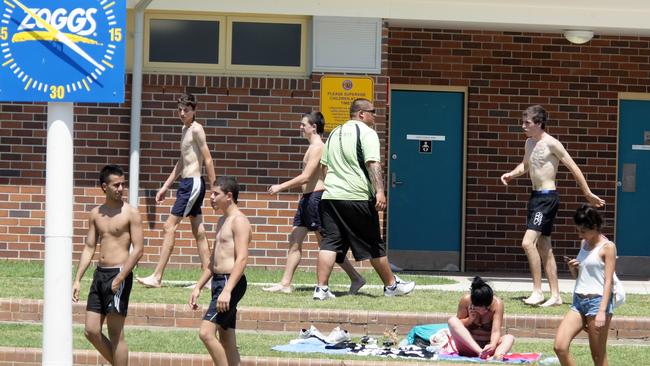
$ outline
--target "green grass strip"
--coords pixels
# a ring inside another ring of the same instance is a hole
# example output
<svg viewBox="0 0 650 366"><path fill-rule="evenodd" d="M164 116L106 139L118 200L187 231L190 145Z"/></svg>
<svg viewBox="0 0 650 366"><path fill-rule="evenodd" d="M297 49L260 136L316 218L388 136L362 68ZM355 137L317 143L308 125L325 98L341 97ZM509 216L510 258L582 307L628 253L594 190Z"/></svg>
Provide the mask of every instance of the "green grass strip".
<svg viewBox="0 0 650 366"><path fill-rule="evenodd" d="M260 286L249 285L247 292L240 305L253 307L333 309L342 310L366 310L400 312L419 312L456 313L458 301L464 292L432 290L417 290L405 297L390 298L384 297L381 288L363 288L358 296L347 295L346 291L349 281L344 273L333 273L332 284L340 284L344 287L333 287L334 293L339 297L334 301L315 301L311 299L313 286L297 287L292 294L269 293L262 291ZM0 298L12 298L43 299L43 276L42 264L17 261L7 261L0 261ZM181 287L164 287L160 289L149 289L135 283L129 303L186 304L191 290ZM520 300L530 294L521 292L504 292L498 294L504 301L507 315L562 315L567 312L571 301L571 294L562 294L564 305L550 308L529 307ZM615 316L650 317L650 295L628 294L627 303L615 310ZM246 273L249 283L271 283L279 281L283 271L249 268ZM198 277L198 270L170 270L165 273L165 279L180 281L190 281ZM404 274L402 278L416 280L418 284L444 284L453 282L442 277ZM311 272L297 271L296 276L296 283L313 283L315 274ZM81 294L82 302L86 299L92 275L88 272L82 283ZM381 284L378 276L373 272L364 273L370 284ZM210 294L206 289L201 296L200 304L208 305ZM151 270L138 268L135 272L144 276L149 274Z"/></svg>
<svg viewBox="0 0 650 366"><path fill-rule="evenodd" d="M125 335L130 352L152 352L208 355L206 350L198 337L198 330L159 330L143 329L127 327ZM242 356L297 358L363 360L377 359L386 360L378 357L365 357L349 355L299 354L274 351L270 349L276 345L286 344L298 335L282 334L259 334L243 332L238 332L237 336L239 349ZM42 340L42 325L28 324L14 324L0 323L0 346L9 347L18 347L41 348ZM644 365L650 358L650 347L643 345L631 345L609 344L608 349L609 365ZM512 352L541 352L545 357L554 356L551 339L534 340L526 339L515 343ZM571 351L578 365L587 365L592 364L589 348L583 341L572 346ZM83 328L76 325L73 329L73 348L79 350L90 350L94 347L83 337Z"/></svg>

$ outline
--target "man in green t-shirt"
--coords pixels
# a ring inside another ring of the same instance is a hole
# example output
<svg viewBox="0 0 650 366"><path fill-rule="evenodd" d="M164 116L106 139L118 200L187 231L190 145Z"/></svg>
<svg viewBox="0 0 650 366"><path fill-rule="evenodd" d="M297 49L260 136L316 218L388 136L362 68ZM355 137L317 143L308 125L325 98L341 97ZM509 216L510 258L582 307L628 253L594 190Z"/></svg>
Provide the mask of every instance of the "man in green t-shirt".
<svg viewBox="0 0 650 366"><path fill-rule="evenodd" d="M380 156L380 147L377 133L368 125L374 125L375 111L373 103L366 99L355 99L350 108L350 120L332 131L324 147L321 162L326 172L324 183L325 190L321 203L321 233L322 237L317 266L317 284L312 297L317 300L324 300L335 297L328 287L328 281L336 258L345 255L350 248L356 261L368 260L384 282L384 296L396 296L408 294L414 289L416 283L402 280L393 274L386 255L386 247L381 237L378 210L386 209L386 200Z"/></svg>

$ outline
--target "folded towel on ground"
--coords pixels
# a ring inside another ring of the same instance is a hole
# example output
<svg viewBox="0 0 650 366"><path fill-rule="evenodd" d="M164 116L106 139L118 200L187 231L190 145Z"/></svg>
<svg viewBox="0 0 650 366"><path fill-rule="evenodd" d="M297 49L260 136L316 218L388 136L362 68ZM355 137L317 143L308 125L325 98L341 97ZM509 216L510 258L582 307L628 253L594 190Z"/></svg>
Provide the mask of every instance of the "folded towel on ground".
<svg viewBox="0 0 650 366"><path fill-rule="evenodd" d="M467 362L482 363L490 362L488 363L497 363L499 362L513 364L527 364L531 363L538 361L541 357L541 353L509 353L504 356L503 361L488 360L482 359L478 357L467 357L461 356L457 354L439 354L439 360L463 361Z"/></svg>
<svg viewBox="0 0 650 366"><path fill-rule="evenodd" d="M280 345L272 347L272 350L285 352L306 353L315 353L338 354L345 354L348 352L348 348L341 349L337 349L333 348L329 349L325 347L328 345L324 343L318 339L314 338L309 338L305 339L299 339L291 341L291 343L286 345Z"/></svg>

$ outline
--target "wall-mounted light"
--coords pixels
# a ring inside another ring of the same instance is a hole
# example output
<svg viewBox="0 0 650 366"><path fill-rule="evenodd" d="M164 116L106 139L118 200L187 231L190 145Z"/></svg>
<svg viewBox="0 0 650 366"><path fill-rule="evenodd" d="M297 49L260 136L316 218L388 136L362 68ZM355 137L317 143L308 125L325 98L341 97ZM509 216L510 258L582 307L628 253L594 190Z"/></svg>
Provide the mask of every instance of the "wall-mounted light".
<svg viewBox="0 0 650 366"><path fill-rule="evenodd" d="M594 31L582 30L567 30L563 32L563 37L573 44L583 44L588 42L592 39L594 35Z"/></svg>

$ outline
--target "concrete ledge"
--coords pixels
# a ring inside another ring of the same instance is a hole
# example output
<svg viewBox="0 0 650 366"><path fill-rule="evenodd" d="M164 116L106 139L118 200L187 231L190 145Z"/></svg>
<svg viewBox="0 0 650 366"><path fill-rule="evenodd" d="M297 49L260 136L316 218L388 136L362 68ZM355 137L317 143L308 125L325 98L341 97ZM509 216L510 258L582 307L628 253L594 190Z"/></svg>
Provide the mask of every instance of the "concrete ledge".
<svg viewBox="0 0 650 366"><path fill-rule="evenodd" d="M399 334L404 335L414 326L420 324L446 323L451 314L435 313L396 313L373 311L317 309L288 309L241 307L238 312L237 328L243 330L285 332L297 333L301 328L307 328L312 324L325 332L339 325L354 335L378 335L397 325ZM127 325L134 326L153 326L198 329L204 311L192 311L185 305L157 304L135 304L130 304ZM562 318L561 316L509 315L504 320L505 331L518 337L543 338L553 338ZM41 323L42 319L42 300L17 299L0 299L0 321ZM609 331L610 339L629 339L650 341L650 318L637 318L614 316ZM85 304L73 304L73 323L83 324L85 317ZM578 336L587 337L584 332Z"/></svg>
<svg viewBox="0 0 650 366"><path fill-rule="evenodd" d="M413 365L412 361L407 360L401 361L376 361L362 360L361 356L359 360L325 360L305 358L250 357L242 357L240 366L339 366L343 365L350 366L400 366ZM162 365L185 366L214 366L206 350L206 355L175 354L161 353L129 352L129 364L143 366L158 366ZM7 366L41 366L42 350L33 348L7 347L0 347L0 364ZM73 355L73 365L110 365L95 350L74 350ZM459 363L450 363L436 362L436 366L448 366L459 365Z"/></svg>

